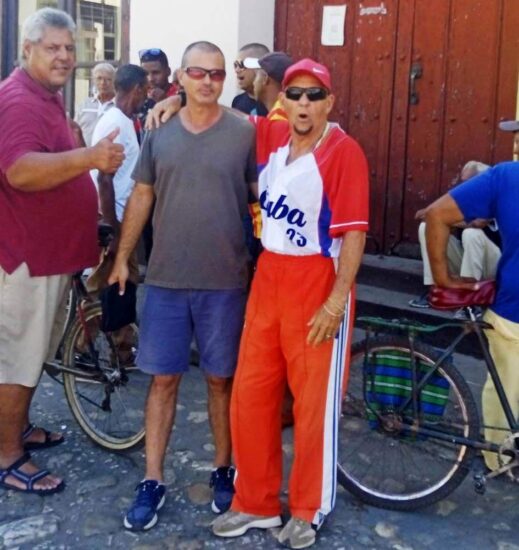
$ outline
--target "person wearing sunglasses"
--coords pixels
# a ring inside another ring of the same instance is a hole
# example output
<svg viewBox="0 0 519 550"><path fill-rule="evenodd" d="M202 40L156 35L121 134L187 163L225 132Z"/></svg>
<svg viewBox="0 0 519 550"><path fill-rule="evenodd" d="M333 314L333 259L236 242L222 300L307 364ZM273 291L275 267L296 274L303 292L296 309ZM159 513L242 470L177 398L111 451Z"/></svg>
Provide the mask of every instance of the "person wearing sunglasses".
<svg viewBox="0 0 519 550"><path fill-rule="evenodd" d="M209 42L196 42L188 47L183 55L179 78L187 97L186 105L175 118L156 131L147 133L133 176L136 183L126 207L119 246L110 283L118 282L123 290L128 276L127 263L154 202L154 243L145 280L147 287L140 320L140 344L137 362L139 368L153 376L146 407L146 470L144 479L137 487L137 494L124 519L124 525L131 530L147 530L158 521L158 512L165 498L163 463L174 420L178 387L183 373L188 370L190 345L194 334L200 354L200 366L207 379L209 417L215 444L214 470L209 481L213 491L212 511L219 513L226 511L232 501L234 473L231 463L229 408L232 380L236 364L246 298L248 253L246 249L242 221L247 209L248 192L256 181L256 164L254 152L254 129L248 122L224 110L218 103L226 77L224 56L217 46Z"/></svg>
<svg viewBox="0 0 519 550"><path fill-rule="evenodd" d="M257 71L249 68L244 65L244 59L251 58L257 59L269 53L269 49L264 45L259 43L251 43L245 45L240 49L234 62L234 67L237 83L242 92L233 99L232 108L236 109L246 114L257 114L261 116L266 116L267 112L267 108L260 102L258 102L254 94L253 84Z"/></svg>
<svg viewBox="0 0 519 550"><path fill-rule="evenodd" d="M250 528L269 528L281 526L282 447L280 414L287 380L294 396L294 458L289 483L289 505L291 517L278 536L278 542L290 548L303 548L314 544L317 530L335 503L337 425L340 412L340 395L347 363L353 325L354 281L362 257L368 223L368 166L360 146L337 126L327 120L334 104L330 73L326 67L310 59L304 59L289 67L284 74L280 99L289 122L253 118L257 131L257 162L263 168L259 176L259 196L263 219L261 240L264 250L260 256L248 303L231 403L232 442L238 475L231 509L212 524L213 534L222 537L240 537Z"/></svg>
<svg viewBox="0 0 519 550"><path fill-rule="evenodd" d="M252 57L248 57L244 59L243 63L246 68L255 70L256 72L253 84L253 89L254 97L260 102L265 105L268 111L267 118L270 120L286 120L286 115L279 99L282 87L282 83L286 70L294 63L292 58L284 52L272 52L258 59Z"/></svg>
<svg viewBox="0 0 519 550"><path fill-rule="evenodd" d="M281 413L287 379L294 396L295 461L292 467L289 488L291 518L278 535L278 541L291 548L303 548L314 544L317 531L334 505L336 461L333 451L337 436L339 404L332 395L340 395L346 379L354 314L354 282L363 253L369 217L369 183L367 162L361 147L337 125L327 122L334 103L329 70L311 59L304 59L287 68L283 79L280 100L288 121L252 116L249 120L256 126L256 153L259 176L259 196L263 221L261 240L264 249L259 258L249 297L231 403L232 442L238 474L231 509L212 524L213 534L222 537L239 537L252 528L270 528L282 525L279 495L282 478ZM166 123L179 109L179 98L169 98L156 106L149 120L150 128Z"/></svg>
<svg viewBox="0 0 519 550"><path fill-rule="evenodd" d="M148 97L155 102L157 102L167 97L177 94L180 91L178 85L169 81L171 70L167 56L160 48L150 48L139 51L140 66L146 71L148 80Z"/></svg>

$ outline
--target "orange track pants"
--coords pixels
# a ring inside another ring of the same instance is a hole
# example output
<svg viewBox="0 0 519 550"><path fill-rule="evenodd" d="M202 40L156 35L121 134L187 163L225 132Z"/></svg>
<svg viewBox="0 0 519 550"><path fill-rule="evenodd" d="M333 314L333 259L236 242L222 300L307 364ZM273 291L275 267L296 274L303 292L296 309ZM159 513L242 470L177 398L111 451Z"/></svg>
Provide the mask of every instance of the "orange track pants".
<svg viewBox="0 0 519 550"><path fill-rule="evenodd" d="M280 492L282 480L281 408L287 379L294 398L294 458L289 485L289 506L292 515L319 525L335 504L337 447L337 426L340 413L341 387L349 352L353 320L353 294L349 297L344 320L335 339L315 347L307 345L306 341L310 328L307 323L329 295L335 279L334 260L320 256L287 256L264 251L260 257L248 303L231 403L231 423L233 450L238 473L235 485L236 493L231 507L234 511L270 516L281 514Z"/></svg>

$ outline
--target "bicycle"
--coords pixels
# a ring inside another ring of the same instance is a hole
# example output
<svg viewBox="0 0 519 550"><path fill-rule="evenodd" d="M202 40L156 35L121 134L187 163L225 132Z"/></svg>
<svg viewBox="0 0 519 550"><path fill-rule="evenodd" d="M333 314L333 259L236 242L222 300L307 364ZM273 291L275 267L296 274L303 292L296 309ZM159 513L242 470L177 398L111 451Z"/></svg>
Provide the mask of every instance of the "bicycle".
<svg viewBox="0 0 519 550"><path fill-rule="evenodd" d="M497 453L500 466L495 472L474 471L474 487L477 493L484 493L486 480L505 473L519 481L519 421L514 417L483 333L484 329L493 329L490 324L477 317L472 305L465 305L464 310L469 320L451 321L434 327L402 319L390 320L373 317L361 317L357 320L367 327L366 338L352 347L348 385L343 400L339 432L339 453L338 480L344 488L367 504L394 510L407 511L430 505L444 498L458 487L472 469L476 452L483 450ZM453 353L461 341L471 332L476 335L488 371L493 381L511 433L500 446L485 439L480 431L481 426L477 406L469 386L454 364ZM460 327L460 332L445 350L439 350L420 341L420 335L433 334L448 327ZM398 333L379 336L380 330Z"/></svg>
<svg viewBox="0 0 519 550"><path fill-rule="evenodd" d="M135 367L135 358L138 347L138 328L136 324L129 325L115 332L104 332L100 330L102 314L101 303L90 296L83 281L82 272L73 274L64 333L54 360L44 363L43 369L55 380L63 385L68 404L74 417L85 434L96 444L108 450L115 451L129 450L142 445L145 436L144 421L144 408L149 377ZM99 246L106 248L113 237L112 227L102 224L98 228Z"/></svg>

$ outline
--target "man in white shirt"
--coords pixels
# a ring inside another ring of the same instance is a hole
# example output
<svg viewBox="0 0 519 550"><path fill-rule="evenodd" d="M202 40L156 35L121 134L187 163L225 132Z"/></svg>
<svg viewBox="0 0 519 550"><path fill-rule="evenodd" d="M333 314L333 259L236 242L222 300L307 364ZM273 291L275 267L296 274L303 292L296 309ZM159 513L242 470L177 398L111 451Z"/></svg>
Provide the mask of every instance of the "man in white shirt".
<svg viewBox="0 0 519 550"><path fill-rule="evenodd" d="M115 73L115 106L101 116L94 130L91 143L95 144L105 136L107 131L111 132L118 129L119 133L113 142L123 145L125 154L124 162L114 174L99 172L95 170L91 171L91 175L98 188L100 211L103 221L111 225L115 231L115 237L108 250L103 257L100 264L88 280L88 287L90 291L95 292L106 286L106 282L111 269L119 238L119 231L127 201L134 186L132 174L139 155L139 146L133 121L133 117L141 108L146 98L148 89L146 72L139 66L130 64L121 66ZM138 265L135 259L131 264L131 270L130 281L138 283Z"/></svg>
<svg viewBox="0 0 519 550"><path fill-rule="evenodd" d="M115 98L114 81L115 69L110 63L99 63L93 69L93 81L95 86L96 92L93 97L86 98L77 109L75 119L82 131L84 141L86 146L91 146L92 142L92 134L100 116L109 109L115 105Z"/></svg>

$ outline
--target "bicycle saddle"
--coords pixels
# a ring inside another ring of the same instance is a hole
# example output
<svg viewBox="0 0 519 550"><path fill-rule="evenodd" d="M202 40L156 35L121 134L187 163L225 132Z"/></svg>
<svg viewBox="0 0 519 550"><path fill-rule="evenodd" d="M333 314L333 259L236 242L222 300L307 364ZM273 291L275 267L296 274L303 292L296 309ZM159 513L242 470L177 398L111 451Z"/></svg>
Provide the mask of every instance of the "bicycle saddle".
<svg viewBox="0 0 519 550"><path fill-rule="evenodd" d="M469 306L487 306L493 303L495 296L496 288L494 280L484 280L478 282L479 288L475 290L456 288L449 288L434 286L429 290L428 301L432 308L437 309L456 309Z"/></svg>

